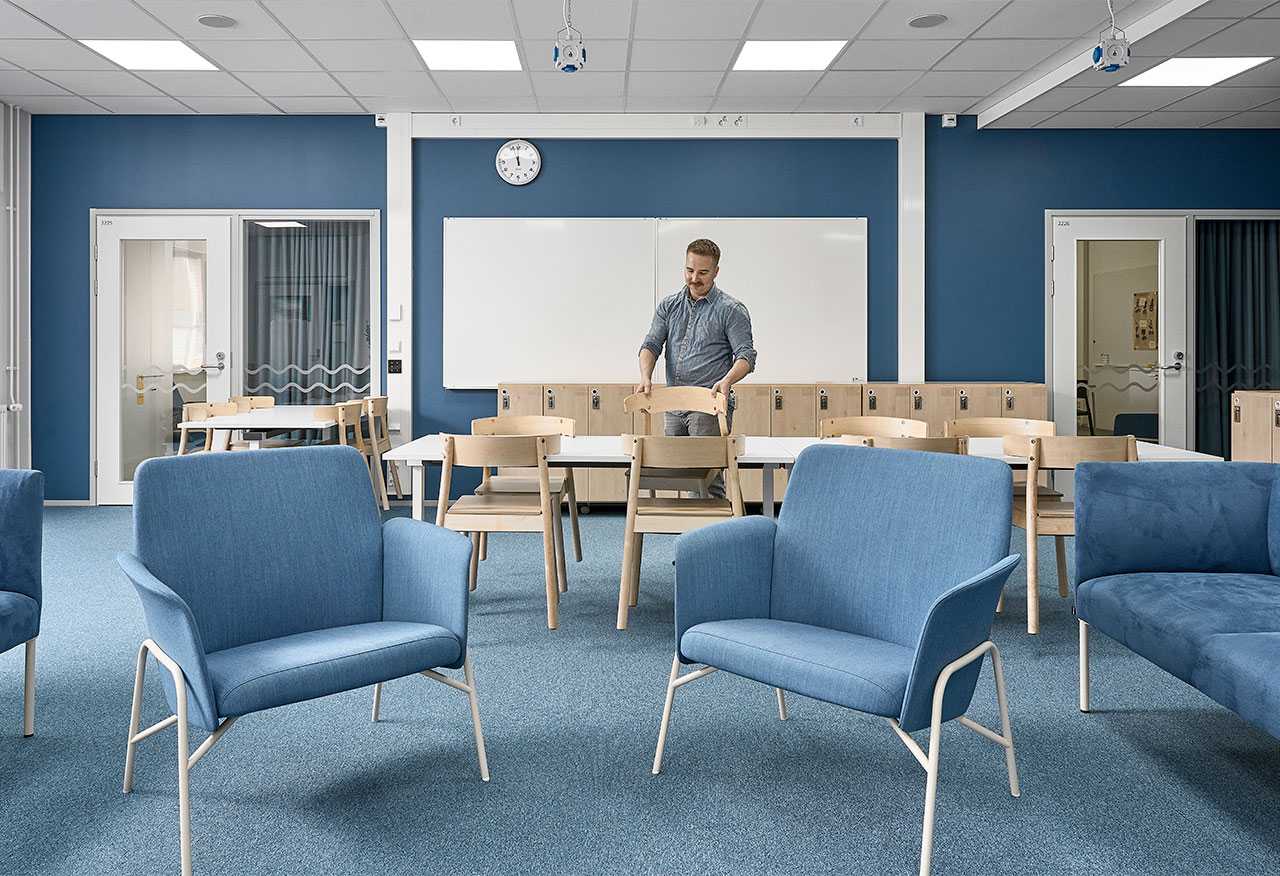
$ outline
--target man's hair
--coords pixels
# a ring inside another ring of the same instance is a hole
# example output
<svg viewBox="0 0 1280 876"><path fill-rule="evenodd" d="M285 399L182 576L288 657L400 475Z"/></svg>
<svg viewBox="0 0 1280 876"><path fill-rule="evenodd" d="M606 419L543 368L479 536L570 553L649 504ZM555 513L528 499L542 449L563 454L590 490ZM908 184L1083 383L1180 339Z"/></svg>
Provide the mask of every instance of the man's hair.
<svg viewBox="0 0 1280 876"><path fill-rule="evenodd" d="M688 245L686 252L704 256L711 257L717 265L720 259L720 250L716 243L708 239L696 239Z"/></svg>

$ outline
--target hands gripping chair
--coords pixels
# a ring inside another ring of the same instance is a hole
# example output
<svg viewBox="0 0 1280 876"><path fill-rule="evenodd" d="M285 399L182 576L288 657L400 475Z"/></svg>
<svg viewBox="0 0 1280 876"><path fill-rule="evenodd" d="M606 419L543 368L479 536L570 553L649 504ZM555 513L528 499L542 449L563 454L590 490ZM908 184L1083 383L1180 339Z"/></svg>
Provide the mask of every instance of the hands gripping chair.
<svg viewBox="0 0 1280 876"><path fill-rule="evenodd" d="M675 690L719 669L776 687L780 717L786 717L783 689L885 718L927 773L920 873L929 873L942 725L952 719L1003 747L1012 795L1020 795L999 652L988 638L1000 589L1020 558L1006 555L1011 498L1010 473L1004 462L945 454L823 444L809 447L797 458L780 518L744 517L680 536L676 548L675 626L677 650L672 664L653 767L659 773ZM965 717L985 654L991 654L1002 727L999 734ZM930 728L928 753L909 733ZM702 663L703 668L681 675L680 664Z"/></svg>
<svg viewBox="0 0 1280 876"><path fill-rule="evenodd" d="M665 435L664 423L658 424L656 432L652 417L672 411L692 411L715 416L718 422L720 436L730 435L728 420L728 401L724 394L706 388L693 386L654 386L649 393L635 393L623 399L625 413L642 415L643 435ZM717 471L705 471L697 469L642 472L640 488L650 490L650 498L655 497L658 490L696 493L704 498L717 475Z"/></svg>
<svg viewBox="0 0 1280 876"><path fill-rule="evenodd" d="M42 472L23 470L0 470L0 653L24 643L23 734L27 738L34 734L34 717L36 642L39 633L42 598L42 574L41 570L44 479Z"/></svg>
<svg viewBox="0 0 1280 876"><path fill-rule="evenodd" d="M378 718L382 682L418 673L468 694L482 779L489 778L467 638L469 542L464 536L418 521L397 518L382 524L369 487L368 469L354 447L314 447L152 459L141 464L134 480L135 551L116 558L140 595L150 636L139 649L124 770L123 792L132 790L135 744L176 723L178 738L179 821L182 873L191 873L188 772L242 715L374 684L373 721ZM163 667L164 692L173 715L143 730L138 729L148 654ZM190 539L191 520L218 520L205 538ZM189 723L210 734L192 754L188 750ZM440 668L463 669L464 681L441 674Z"/></svg>

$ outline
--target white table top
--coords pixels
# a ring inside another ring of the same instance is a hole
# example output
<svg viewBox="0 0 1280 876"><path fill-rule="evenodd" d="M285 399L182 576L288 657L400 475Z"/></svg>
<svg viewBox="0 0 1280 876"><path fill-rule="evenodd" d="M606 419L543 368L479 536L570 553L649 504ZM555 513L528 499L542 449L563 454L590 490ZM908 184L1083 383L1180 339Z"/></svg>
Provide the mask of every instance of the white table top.
<svg viewBox="0 0 1280 876"><path fill-rule="evenodd" d="M326 429L338 425L334 417L319 417L318 412L328 407L318 405L278 405L273 407L261 408L230 415L212 417L202 420L182 421L178 428L196 429L271 431L280 430Z"/></svg>
<svg viewBox="0 0 1280 876"><path fill-rule="evenodd" d="M630 460L623 447L621 436L579 436L561 438L561 452L549 455L548 462L554 465L597 467L615 467L628 465ZM744 453L739 458L739 466L751 468L767 465L791 465L802 450L820 440L812 437L780 437L746 436ZM383 455L386 460L404 461L412 466L441 461L443 457L443 444L439 435L428 435L402 445ZM1216 460L1221 458L1186 450L1142 442L1138 442L1139 461ZM1002 438L970 438L968 455L999 459L1013 466L1025 466L1026 458L1003 455Z"/></svg>

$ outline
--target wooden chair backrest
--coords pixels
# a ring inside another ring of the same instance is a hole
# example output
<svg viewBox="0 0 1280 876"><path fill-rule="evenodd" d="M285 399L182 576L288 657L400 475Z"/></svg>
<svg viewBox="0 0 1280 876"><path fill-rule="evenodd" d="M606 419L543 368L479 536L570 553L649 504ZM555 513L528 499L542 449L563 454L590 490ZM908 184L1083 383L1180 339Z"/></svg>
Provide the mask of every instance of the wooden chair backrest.
<svg viewBox="0 0 1280 876"><path fill-rule="evenodd" d="M572 418L535 415L515 415L509 416L478 418L471 421L471 435L509 436L547 435L556 434L569 437L576 437L576 420Z"/></svg>
<svg viewBox="0 0 1280 876"><path fill-rule="evenodd" d="M339 443L355 447L364 453L366 449L366 441L362 424L362 417L365 405L363 400L353 400L332 405L338 425L338 435ZM353 431L350 437L347 431L349 427Z"/></svg>
<svg viewBox="0 0 1280 876"><path fill-rule="evenodd" d="M884 437L869 438L870 445L879 448L900 449L965 455L968 450L968 439L964 437L944 437L906 438Z"/></svg>
<svg viewBox="0 0 1280 876"><path fill-rule="evenodd" d="M872 446L872 438L864 435L844 435L842 434L823 439L824 443L867 447Z"/></svg>
<svg viewBox="0 0 1280 876"><path fill-rule="evenodd" d="M852 416L823 419L820 423L819 437L826 438L844 434L873 437L926 437L928 433L928 423L918 420L878 416Z"/></svg>
<svg viewBox="0 0 1280 876"><path fill-rule="evenodd" d="M212 406L208 403L184 403L182 409L182 417L184 422L196 421L208 419L210 412Z"/></svg>
<svg viewBox="0 0 1280 876"><path fill-rule="evenodd" d="M274 407L276 403L274 396L237 396L232 400L237 406L238 412L243 412L255 409Z"/></svg>
<svg viewBox="0 0 1280 876"><path fill-rule="evenodd" d="M558 433L539 435L443 435L446 464L467 467L539 467L546 465L546 455L559 452L561 437Z"/></svg>
<svg viewBox="0 0 1280 876"><path fill-rule="evenodd" d="M372 396L364 399L365 412L369 419L369 437L372 442L386 445L389 441L388 396Z"/></svg>
<svg viewBox="0 0 1280 876"><path fill-rule="evenodd" d="M1030 436L1052 436L1057 434L1054 421L1014 418L992 417L979 417L946 421L943 432L948 436L981 437Z"/></svg>
<svg viewBox="0 0 1280 876"><path fill-rule="evenodd" d="M1003 452L1007 455L1028 457L1030 470L1073 470L1080 462L1093 461L1134 462L1138 460L1136 441L1133 436L1050 436L1040 437L1006 436L1003 442Z"/></svg>
<svg viewBox="0 0 1280 876"><path fill-rule="evenodd" d="M728 402L724 395L702 387L679 386L675 387L655 387L648 393L635 393L623 399L623 408L626 413L640 413L644 419L644 430L647 434L653 431L651 421L652 415L672 411L691 411L717 416L721 435L727 435L729 431L727 420Z"/></svg>
<svg viewBox="0 0 1280 876"><path fill-rule="evenodd" d="M657 436L623 435L623 447L632 457L631 473L628 484L628 507L633 510L639 494L642 469L651 472L655 469L723 469L727 496L737 517L744 515L739 471L737 461L744 448L740 436Z"/></svg>

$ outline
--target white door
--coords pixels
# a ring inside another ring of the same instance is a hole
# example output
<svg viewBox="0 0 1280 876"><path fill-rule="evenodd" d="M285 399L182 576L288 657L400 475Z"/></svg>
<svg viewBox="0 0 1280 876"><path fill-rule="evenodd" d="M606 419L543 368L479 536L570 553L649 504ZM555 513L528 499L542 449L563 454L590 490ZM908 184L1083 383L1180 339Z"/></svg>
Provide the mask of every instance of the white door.
<svg viewBox="0 0 1280 876"><path fill-rule="evenodd" d="M175 454L183 403L227 400L231 394L231 217L167 215L96 215L97 350L96 355L96 501L101 504L131 504L133 472L145 459Z"/></svg>
<svg viewBox="0 0 1280 876"><path fill-rule="evenodd" d="M1185 217L1053 216L1051 302L1048 337L1053 414L1059 434L1077 434L1077 384L1083 374L1106 374L1116 393L1151 385L1156 395L1159 443L1171 446L1187 448L1194 396L1187 342L1189 313L1187 249L1188 221ZM1083 360L1078 324L1083 309L1080 296L1088 294L1088 276L1079 254L1087 249L1079 244L1096 241L1151 241L1155 248L1155 290L1136 290L1128 297L1122 312L1108 317L1107 333L1122 353L1109 352ZM1109 431L1111 423L1097 423L1099 431Z"/></svg>

